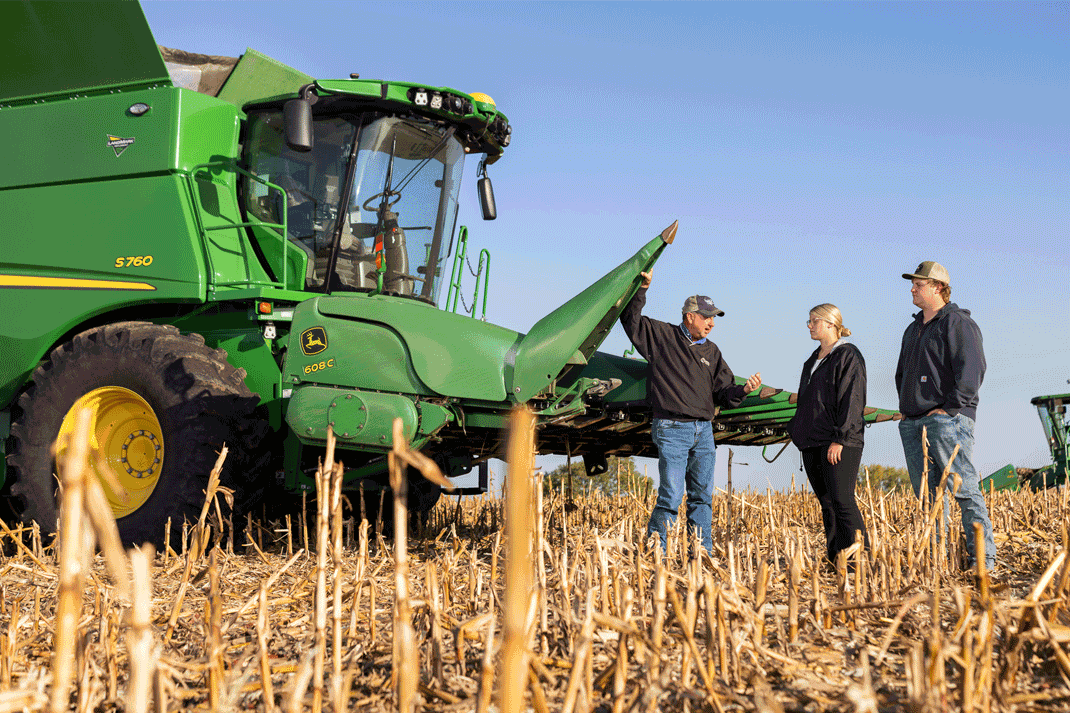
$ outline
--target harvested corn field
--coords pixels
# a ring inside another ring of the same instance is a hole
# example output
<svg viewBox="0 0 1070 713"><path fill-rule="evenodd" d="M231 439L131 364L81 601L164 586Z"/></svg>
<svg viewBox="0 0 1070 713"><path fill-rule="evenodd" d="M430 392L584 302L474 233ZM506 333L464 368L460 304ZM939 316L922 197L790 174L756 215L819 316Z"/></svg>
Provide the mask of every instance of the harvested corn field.
<svg viewBox="0 0 1070 713"><path fill-rule="evenodd" d="M813 495L796 491L719 493L715 501L713 555L693 560L680 530L671 533L667 553L651 547L644 537L651 502L631 493L615 498L543 492L539 475L532 476L528 423L521 414L512 436L506 497L441 501L419 533L398 528L386 539L366 522L357 527L339 486L341 471L328 452L315 496L289 522L245 522L232 539L216 519L215 489L180 551L123 553L110 534L95 480L65 472L59 558L34 535L7 529L0 583L0 710L533 711L987 711L1070 710L1070 562L1067 557L1070 504L1067 490L992 494L989 500L1002 566L996 573L962 571L962 535L954 512L949 537L937 539L940 511L905 494L860 488L859 502L870 529L871 544L834 568L826 564L819 509ZM419 468L431 468L416 455L399 449L393 457ZM405 519L400 499L394 516Z"/></svg>

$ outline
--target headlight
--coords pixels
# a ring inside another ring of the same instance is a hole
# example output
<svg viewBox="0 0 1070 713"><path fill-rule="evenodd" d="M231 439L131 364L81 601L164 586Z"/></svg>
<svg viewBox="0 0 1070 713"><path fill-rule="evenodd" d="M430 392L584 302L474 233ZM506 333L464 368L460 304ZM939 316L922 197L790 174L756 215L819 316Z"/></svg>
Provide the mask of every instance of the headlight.
<svg viewBox="0 0 1070 713"><path fill-rule="evenodd" d="M489 127L491 132L498 140L500 144L504 147L509 145L511 138L512 128L503 117L500 115L492 121Z"/></svg>

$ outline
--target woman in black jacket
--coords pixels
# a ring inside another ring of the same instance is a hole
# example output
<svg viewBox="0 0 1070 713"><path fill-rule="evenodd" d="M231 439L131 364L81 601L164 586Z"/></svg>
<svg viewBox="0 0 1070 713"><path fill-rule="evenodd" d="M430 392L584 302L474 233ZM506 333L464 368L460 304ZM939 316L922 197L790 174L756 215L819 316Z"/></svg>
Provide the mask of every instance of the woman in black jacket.
<svg viewBox="0 0 1070 713"><path fill-rule="evenodd" d="M811 309L807 323L811 338L821 344L804 363L798 393L796 413L789 425L791 440L801 452L807 477L820 503L826 538L828 559L834 564L839 552L852 546L859 530L868 544L865 525L855 499L855 486L860 468L864 428L863 411L866 399L866 373L865 362L859 349L845 340L852 333L843 325L840 310L832 304L823 304Z"/></svg>

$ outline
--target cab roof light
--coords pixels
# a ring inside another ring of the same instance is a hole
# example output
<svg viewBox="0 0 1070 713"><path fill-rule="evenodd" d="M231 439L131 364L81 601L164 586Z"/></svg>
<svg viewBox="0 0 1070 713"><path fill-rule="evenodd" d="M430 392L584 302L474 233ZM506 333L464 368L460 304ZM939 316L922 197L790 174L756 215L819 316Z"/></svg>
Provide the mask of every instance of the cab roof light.
<svg viewBox="0 0 1070 713"><path fill-rule="evenodd" d="M441 92L420 87L414 87L409 90L408 94L409 98L416 106L425 107L438 111L445 111L456 114L469 115L474 111L472 102L461 96L445 92Z"/></svg>

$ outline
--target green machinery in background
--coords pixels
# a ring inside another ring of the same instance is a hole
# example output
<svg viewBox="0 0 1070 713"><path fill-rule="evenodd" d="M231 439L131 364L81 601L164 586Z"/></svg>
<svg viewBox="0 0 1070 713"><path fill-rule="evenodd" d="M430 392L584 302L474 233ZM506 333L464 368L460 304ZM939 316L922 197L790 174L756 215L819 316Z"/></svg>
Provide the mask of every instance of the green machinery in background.
<svg viewBox="0 0 1070 713"><path fill-rule="evenodd" d="M1009 464L984 479L982 484L985 489L1006 490L1017 490L1027 486L1035 491L1064 485L1070 473L1067 455L1067 443L1070 432L1070 420L1067 415L1067 406L1070 402L1070 393L1035 397L1030 401L1037 409L1052 458L1052 463L1037 469L1019 468Z"/></svg>
<svg viewBox="0 0 1070 713"><path fill-rule="evenodd" d="M161 540L165 521L196 517L207 476L223 444L230 448L223 475L240 508L308 489L331 428L350 488L382 488L395 419L400 419L405 443L430 455L451 478L481 466L478 491L486 488L486 460L503 452L503 431L511 408L525 403L537 414L539 452L583 456L591 473L604 467L606 455L652 455L644 363L596 351L649 270L676 234L676 223L523 334L454 312L468 232L455 230L464 158L476 153L483 218L497 213L486 167L500 159L512 136L509 121L488 96L405 82L362 79L318 80L250 49L239 58L204 56L157 46L138 3L0 2L8 46L0 97L0 316L0 446L6 459L3 490L18 517L55 529L55 445L62 456L78 413L89 408L91 442L117 480L100 476L125 541ZM716 421L720 442L759 445L784 441L793 395L766 387ZM411 509L427 512L440 490L418 478L410 490ZM450 285L446 311L437 308L443 281ZM891 412L870 411L868 420L892 418Z"/></svg>

